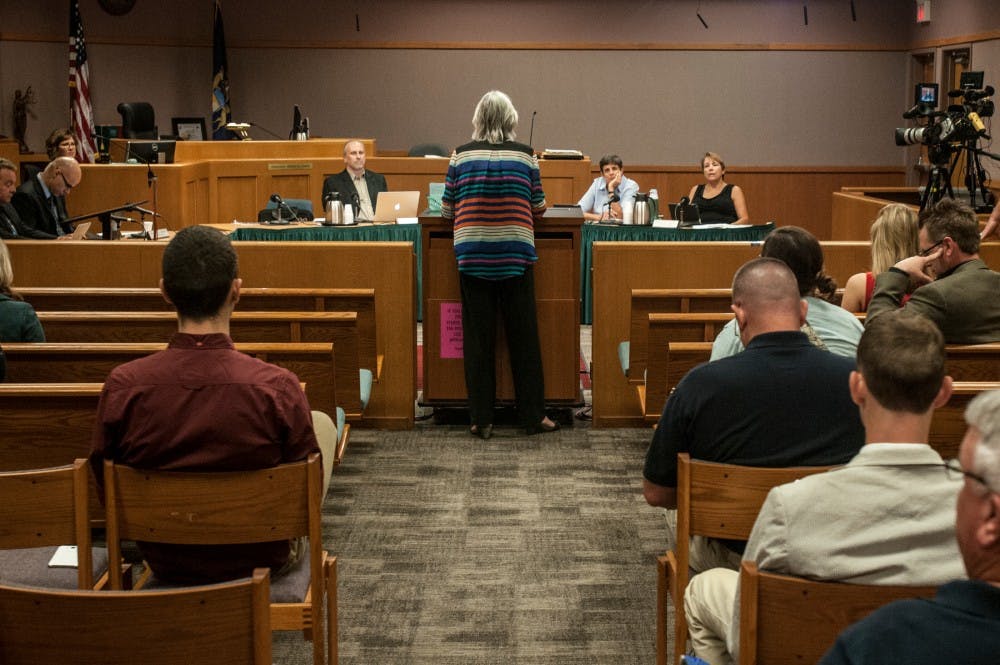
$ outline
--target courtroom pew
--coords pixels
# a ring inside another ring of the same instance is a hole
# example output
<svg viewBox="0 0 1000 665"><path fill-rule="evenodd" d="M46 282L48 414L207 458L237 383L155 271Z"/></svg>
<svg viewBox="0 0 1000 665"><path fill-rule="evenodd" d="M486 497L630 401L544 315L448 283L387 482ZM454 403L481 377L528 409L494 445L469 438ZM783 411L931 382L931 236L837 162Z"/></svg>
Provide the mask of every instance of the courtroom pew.
<svg viewBox="0 0 1000 665"><path fill-rule="evenodd" d="M592 427L641 427L645 421L636 393L636 388L622 372L618 351L618 344L630 336L630 297L633 289L700 288L729 288L735 271L747 261L759 256L760 244L732 242L598 242L593 245L592 270L593 280L592 374L593 378L592 407ZM870 244L866 242L823 242L825 270L841 284L870 263ZM984 243L980 253L988 265L1000 265L1000 243Z"/></svg>
<svg viewBox="0 0 1000 665"><path fill-rule="evenodd" d="M235 311L230 321L231 338L239 342L333 342L335 351L334 358L336 369L336 404L344 410L349 421L360 421L363 411L361 369L359 365L357 315L353 312L269 312ZM37 314L49 342L167 342L177 329L176 315L170 312L62 312L43 311Z"/></svg>
<svg viewBox="0 0 1000 665"><path fill-rule="evenodd" d="M620 361L630 383L640 385L644 383L647 365L648 331L648 316L652 313L729 313L732 300L730 288L672 288L670 289L632 289L630 303L630 321L629 338L620 345ZM838 289L834 301L839 304L843 296L843 289Z"/></svg>
<svg viewBox="0 0 1000 665"><path fill-rule="evenodd" d="M946 372L956 381L1000 381L1000 343L985 343L976 345L947 345L946 350Z"/></svg>
<svg viewBox="0 0 1000 665"><path fill-rule="evenodd" d="M97 407L104 382L86 382L82 383L0 383L0 410L2 414L4 435L0 440L0 472L63 466L78 458L89 458L96 421ZM103 522L104 515L92 475L90 485L91 522ZM340 438L345 441L348 436L349 426L345 426Z"/></svg>
<svg viewBox="0 0 1000 665"><path fill-rule="evenodd" d="M686 373L701 363L709 361L713 342L679 342L667 341L661 345L658 339L661 327L650 333L654 336L654 346L651 346L646 384L642 386L637 386L637 392L643 408L645 422L649 424L657 424L668 395Z"/></svg>
<svg viewBox="0 0 1000 665"><path fill-rule="evenodd" d="M931 426L929 443L945 459L957 458L959 447L967 428L964 418L964 412L970 401L981 392L1000 389L1000 381L956 381L953 385L952 396L944 406L935 410Z"/></svg>
<svg viewBox="0 0 1000 665"><path fill-rule="evenodd" d="M376 340L375 289L366 288L245 288L241 289L237 311L302 311L357 312L357 323L359 338L359 366L372 370L376 382L380 376L384 352L378 352ZM157 288L57 287L25 287L16 290L37 311L174 311L174 306L166 300Z"/></svg>
<svg viewBox="0 0 1000 665"><path fill-rule="evenodd" d="M58 383L38 384L0 383L0 412L3 424L3 436L0 440L0 472L55 467L73 463L76 458L87 458L90 453L98 403L103 382L90 383ZM89 482L91 522L103 522L103 511L97 495L96 485L91 475Z"/></svg>
<svg viewBox="0 0 1000 665"><path fill-rule="evenodd" d="M112 369L122 364L165 349L166 343L47 342L43 343L8 343L3 346L7 362L7 380L16 383L92 382L103 382ZM311 408L325 412L336 420L336 392L335 349L331 343L241 343L235 345L238 351L290 370L307 386L307 394Z"/></svg>

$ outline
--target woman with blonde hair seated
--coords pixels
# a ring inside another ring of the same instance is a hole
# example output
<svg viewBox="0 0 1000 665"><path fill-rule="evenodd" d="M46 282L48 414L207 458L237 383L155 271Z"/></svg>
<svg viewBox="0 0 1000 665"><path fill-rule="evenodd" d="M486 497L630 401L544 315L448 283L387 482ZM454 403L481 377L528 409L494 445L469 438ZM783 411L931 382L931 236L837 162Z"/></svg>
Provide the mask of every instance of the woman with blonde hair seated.
<svg viewBox="0 0 1000 665"><path fill-rule="evenodd" d="M908 206L896 203L885 206L880 211L870 230L872 263L870 272L857 273L846 281L841 307L851 312L865 312L873 294L876 276L885 271L902 259L919 254L917 213Z"/></svg>
<svg viewBox="0 0 1000 665"><path fill-rule="evenodd" d="M9 251L5 243L0 239L0 342L44 342L45 338L43 330L33 307L12 290L13 272Z"/></svg>

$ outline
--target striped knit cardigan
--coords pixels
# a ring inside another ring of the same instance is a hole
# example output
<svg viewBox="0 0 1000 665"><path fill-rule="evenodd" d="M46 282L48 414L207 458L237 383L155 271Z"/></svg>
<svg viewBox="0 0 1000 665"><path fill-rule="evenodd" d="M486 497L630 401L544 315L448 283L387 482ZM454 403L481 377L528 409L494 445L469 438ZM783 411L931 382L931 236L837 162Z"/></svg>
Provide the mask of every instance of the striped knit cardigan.
<svg viewBox="0 0 1000 665"><path fill-rule="evenodd" d="M530 146L510 141L499 144L473 142L459 147L451 157L442 198L442 217L454 220L454 245L459 271L465 274L486 279L498 280L522 275L527 267L538 260L534 245L533 225L544 213L546 204L537 161Z"/></svg>

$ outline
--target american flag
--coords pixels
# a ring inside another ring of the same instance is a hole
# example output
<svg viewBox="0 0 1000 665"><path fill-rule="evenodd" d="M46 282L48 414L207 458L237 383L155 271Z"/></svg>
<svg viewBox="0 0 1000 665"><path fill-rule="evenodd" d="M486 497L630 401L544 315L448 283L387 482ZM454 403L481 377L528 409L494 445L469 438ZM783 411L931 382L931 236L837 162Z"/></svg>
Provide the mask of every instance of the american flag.
<svg viewBox="0 0 1000 665"><path fill-rule="evenodd" d="M89 70L83 29L78 0L70 0L69 43L69 80L72 127L76 136L77 150L77 158L80 162L92 163L97 150L93 136L94 126L89 87Z"/></svg>

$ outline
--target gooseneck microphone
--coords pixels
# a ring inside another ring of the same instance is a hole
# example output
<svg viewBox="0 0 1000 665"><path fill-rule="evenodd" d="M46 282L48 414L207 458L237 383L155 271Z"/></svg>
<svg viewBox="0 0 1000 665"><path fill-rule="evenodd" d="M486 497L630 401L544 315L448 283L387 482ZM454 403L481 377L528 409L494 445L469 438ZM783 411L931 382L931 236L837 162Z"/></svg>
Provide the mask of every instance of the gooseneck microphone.
<svg viewBox="0 0 1000 665"><path fill-rule="evenodd" d="M683 224L685 221L685 215L686 209L690 204L690 198L686 196L682 196L679 201L677 205L676 212L677 220L679 224Z"/></svg>
<svg viewBox="0 0 1000 665"><path fill-rule="evenodd" d="M531 146L533 137L533 129L535 118L537 111L533 110L531 118L531 122L530 126L529 137L528 145Z"/></svg>
<svg viewBox="0 0 1000 665"><path fill-rule="evenodd" d="M282 198L279 194L273 193L270 197L270 201L276 204L276 208L278 215L277 221L282 221L281 212L282 208L289 212L292 218L288 221L294 221L297 217L296 213Z"/></svg>

